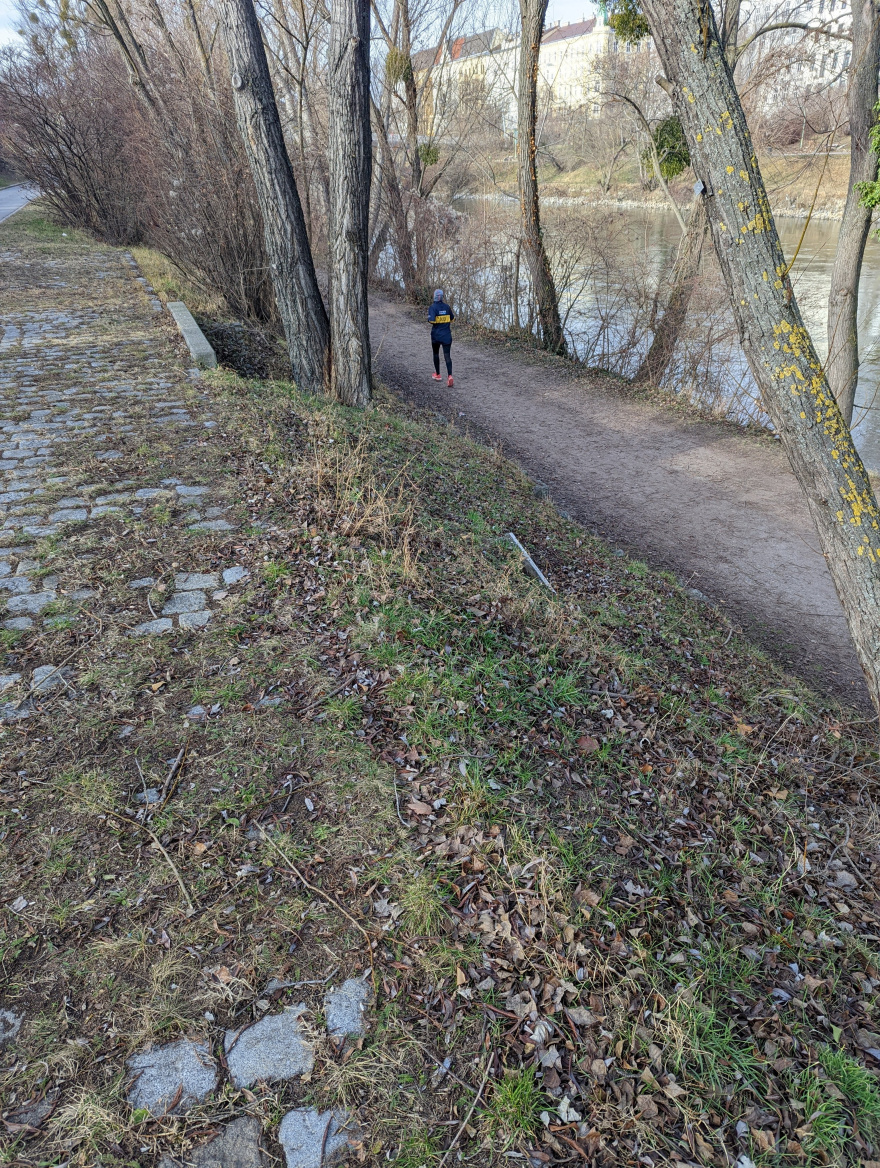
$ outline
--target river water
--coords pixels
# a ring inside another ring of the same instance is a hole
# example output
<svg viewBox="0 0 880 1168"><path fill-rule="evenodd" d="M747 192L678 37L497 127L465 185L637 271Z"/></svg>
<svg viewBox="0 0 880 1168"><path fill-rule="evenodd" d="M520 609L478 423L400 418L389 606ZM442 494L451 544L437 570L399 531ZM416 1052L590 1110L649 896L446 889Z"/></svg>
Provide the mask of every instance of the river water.
<svg viewBox="0 0 880 1168"><path fill-rule="evenodd" d="M869 470L880 471L880 242L872 235L868 241L861 278L859 323L861 367L853 421L853 433L856 444ZM804 235L804 220L778 218L777 228L787 260L798 252L791 272L794 289L805 321L822 360L827 353L827 300L839 229L837 221L811 220ZM680 228L672 213L642 213L633 211L633 230L645 241L644 246L664 265L672 259L681 236ZM728 377L752 382L741 351L737 345L735 350L718 356L718 361L725 364ZM699 318L700 308L698 303L692 308Z"/></svg>
<svg viewBox="0 0 880 1168"><path fill-rule="evenodd" d="M645 304L636 307L634 289L656 286L658 274L669 271L682 235L673 213L624 207L609 210L604 231L592 245L594 253L607 241L616 258L610 267L600 265L587 279L570 281L577 289L575 301L560 296L570 342L587 363L631 375L652 334L645 326ZM770 423L756 403L756 388L730 321L729 309L722 288L706 288L692 301L688 329L690 337L680 348L681 362L671 382L701 402L742 421L753 420ZM853 423L854 440L868 468L880 472L880 242L872 236L867 245L860 290L860 338L861 366ZM827 352L827 299L839 228L836 221L811 220L804 235L804 219L778 218L777 227L787 259L797 253L791 276L801 310L821 358ZM549 222L588 220L597 210L568 201L548 199L546 217ZM481 196L459 196L454 204L458 210L477 217L488 202ZM513 222L516 218L515 201L496 197L487 200ZM488 279L497 291L504 285L510 262ZM510 320L483 319L491 327L509 327ZM710 272L717 269L713 257L703 268ZM703 345L702 336L711 337L711 344ZM633 326L641 311L641 326ZM629 281L622 275L630 267Z"/></svg>

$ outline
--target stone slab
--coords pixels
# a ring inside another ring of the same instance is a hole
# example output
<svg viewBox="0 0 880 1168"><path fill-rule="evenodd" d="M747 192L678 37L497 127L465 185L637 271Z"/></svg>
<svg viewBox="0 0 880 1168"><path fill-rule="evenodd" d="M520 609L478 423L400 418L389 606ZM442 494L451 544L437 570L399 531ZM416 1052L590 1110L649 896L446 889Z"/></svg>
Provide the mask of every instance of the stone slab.
<svg viewBox="0 0 880 1168"><path fill-rule="evenodd" d="M7 602L7 608L10 613L25 614L36 614L40 612L57 599L56 593L51 591L15 596L11 597Z"/></svg>
<svg viewBox="0 0 880 1168"><path fill-rule="evenodd" d="M265 1161L261 1140L261 1124L256 1118L242 1117L231 1122L212 1140L188 1151L184 1159L177 1159L167 1155L160 1160L158 1168L263 1168Z"/></svg>
<svg viewBox="0 0 880 1168"><path fill-rule="evenodd" d="M299 1018L306 1008L303 1003L286 1009L281 1014L269 1015L241 1032L227 1030L225 1038L225 1048L230 1076L234 1085L239 1088L250 1086L260 1080L269 1082L287 1079L310 1072L314 1064L314 1054L305 1034Z"/></svg>
<svg viewBox="0 0 880 1168"><path fill-rule="evenodd" d="M60 669L50 663L39 667L33 670L31 689L36 693L42 694L51 692L56 689L65 687L67 683L64 676L66 670Z"/></svg>
<svg viewBox="0 0 880 1168"><path fill-rule="evenodd" d="M181 1114L197 1103L204 1101L217 1085L218 1069L207 1044L181 1039L131 1056L126 1064L129 1075L127 1089L128 1101L134 1109L146 1109L152 1115Z"/></svg>
<svg viewBox="0 0 880 1168"><path fill-rule="evenodd" d="M162 613L166 616L182 613L196 612L206 609L206 596L202 590L175 592L163 606Z"/></svg>
<svg viewBox="0 0 880 1168"><path fill-rule="evenodd" d="M313 1109L297 1109L286 1113L279 1126L278 1139L284 1152L286 1168L331 1168L343 1160L349 1149L349 1134L355 1134L345 1129L349 1118L344 1111L329 1111L321 1113Z"/></svg>
<svg viewBox="0 0 880 1168"><path fill-rule="evenodd" d="M13 673L11 674L0 675L0 693L4 692L22 680L22 675L18 673Z"/></svg>
<svg viewBox="0 0 880 1168"><path fill-rule="evenodd" d="M215 352L185 304L179 301L167 303L168 309L177 324L183 338L197 366L204 368L217 368L217 360Z"/></svg>
<svg viewBox="0 0 880 1168"><path fill-rule="evenodd" d="M24 1016L5 1008L0 1008L0 1046L13 1042L18 1035L24 1020Z"/></svg>
<svg viewBox="0 0 880 1168"><path fill-rule="evenodd" d="M139 636L160 635L171 631L173 627L173 622L168 618L159 618L138 625L131 629L130 636Z"/></svg>
<svg viewBox="0 0 880 1168"><path fill-rule="evenodd" d="M249 569L239 566L235 566L223 570L222 576L223 584L228 586L236 584L250 577Z"/></svg>
<svg viewBox="0 0 880 1168"><path fill-rule="evenodd" d="M344 1038L350 1035L359 1036L364 1033L366 1009L371 995L370 985L360 978L352 978L343 982L339 987L329 990L325 996L324 1003L328 1034L334 1038Z"/></svg>
<svg viewBox="0 0 880 1168"><path fill-rule="evenodd" d="M206 626L210 620L211 614L209 610L205 609L200 611L181 613L179 617L179 624L180 628L190 630L202 628Z"/></svg>
<svg viewBox="0 0 880 1168"><path fill-rule="evenodd" d="M176 591L206 590L219 587L219 573L210 573L190 572L188 573L176 573L174 585Z"/></svg>

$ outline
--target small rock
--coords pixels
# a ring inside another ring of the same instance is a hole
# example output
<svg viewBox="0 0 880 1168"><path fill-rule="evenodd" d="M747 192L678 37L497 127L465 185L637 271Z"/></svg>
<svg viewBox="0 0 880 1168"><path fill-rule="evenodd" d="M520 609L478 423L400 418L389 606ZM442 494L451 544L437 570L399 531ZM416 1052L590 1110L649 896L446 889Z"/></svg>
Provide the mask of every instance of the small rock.
<svg viewBox="0 0 880 1168"><path fill-rule="evenodd" d="M146 790L136 794L134 801L139 804L155 804L161 801L161 792L156 788L147 788Z"/></svg>
<svg viewBox="0 0 880 1168"><path fill-rule="evenodd" d="M170 631L173 627L173 622L169 619L158 618L138 625L131 630L129 635L134 636L143 636L163 634Z"/></svg>
<svg viewBox="0 0 880 1168"><path fill-rule="evenodd" d="M161 1046L152 1048L130 1057L126 1064L129 1074L127 1097L131 1106L136 1109L145 1109L152 1115L181 1114L198 1102L204 1101L217 1085L218 1071L207 1044L184 1039Z"/></svg>
<svg viewBox="0 0 880 1168"><path fill-rule="evenodd" d="M235 566L223 570L222 577L223 584L229 586L239 583L250 576L249 570L241 566Z"/></svg>
<svg viewBox="0 0 880 1168"><path fill-rule="evenodd" d="M17 617L3 622L3 627L12 631L24 631L33 627L33 620L28 617Z"/></svg>
<svg viewBox="0 0 880 1168"><path fill-rule="evenodd" d="M134 494L135 498L142 500L151 500L163 493L157 488L139 488Z"/></svg>
<svg viewBox="0 0 880 1168"><path fill-rule="evenodd" d="M329 1111L321 1113L313 1109L297 1109L289 1112L283 1118L279 1127L278 1138L285 1155L286 1168L331 1168L343 1159L349 1147L349 1133L356 1134L348 1125L349 1117L344 1111Z"/></svg>
<svg viewBox="0 0 880 1168"><path fill-rule="evenodd" d="M175 488L178 495L184 497L197 497L208 493L210 489L206 486L185 486L179 485Z"/></svg>
<svg viewBox="0 0 880 1168"><path fill-rule="evenodd" d="M24 1020L24 1016L15 1013L8 1009L0 1008L0 1046L15 1040L19 1033Z"/></svg>
<svg viewBox="0 0 880 1168"><path fill-rule="evenodd" d="M189 721L196 722L203 722L207 719L208 713L204 706L197 705L188 710L185 716Z"/></svg>
<svg viewBox="0 0 880 1168"><path fill-rule="evenodd" d="M188 613L205 610L206 598L203 591L176 591L163 606L162 613L167 616L173 614Z"/></svg>
<svg viewBox="0 0 880 1168"><path fill-rule="evenodd" d="M262 1168L265 1162L261 1142L261 1126L259 1120L251 1117L242 1117L231 1122L213 1139L186 1153L185 1159L179 1160L166 1155L159 1162L159 1168L229 1168Z"/></svg>
<svg viewBox="0 0 880 1168"><path fill-rule="evenodd" d="M186 612L181 614L179 618L179 624L182 629L195 629L204 627L209 622L211 615L209 610L205 609L197 612Z"/></svg>
<svg viewBox="0 0 880 1168"><path fill-rule="evenodd" d="M24 896L19 896L11 903L10 907L15 913L20 914L28 907L28 902Z"/></svg>
<svg viewBox="0 0 880 1168"><path fill-rule="evenodd" d="M155 579L152 577L144 577L129 582L128 587L133 590L140 589L151 589L155 583Z"/></svg>
<svg viewBox="0 0 880 1168"><path fill-rule="evenodd" d="M854 875L844 869L840 869L835 875L834 884L839 888L843 890L850 890L858 887L858 881Z"/></svg>
<svg viewBox="0 0 880 1168"><path fill-rule="evenodd" d="M248 1087L260 1080L269 1082L287 1079L310 1072L314 1063L313 1051L306 1038L299 1018L306 1008L303 1003L267 1017L240 1032L228 1029L225 1038L225 1048L230 1077L237 1088Z"/></svg>
<svg viewBox="0 0 880 1168"><path fill-rule="evenodd" d="M0 693L4 692L22 680L22 675L17 673L13 673L6 675L0 675Z"/></svg>
<svg viewBox="0 0 880 1168"><path fill-rule="evenodd" d="M359 977L345 980L338 988L326 992L324 1003L328 1034L335 1038L343 1038L350 1035L359 1036L364 1033L366 1008L370 997L370 986Z"/></svg>

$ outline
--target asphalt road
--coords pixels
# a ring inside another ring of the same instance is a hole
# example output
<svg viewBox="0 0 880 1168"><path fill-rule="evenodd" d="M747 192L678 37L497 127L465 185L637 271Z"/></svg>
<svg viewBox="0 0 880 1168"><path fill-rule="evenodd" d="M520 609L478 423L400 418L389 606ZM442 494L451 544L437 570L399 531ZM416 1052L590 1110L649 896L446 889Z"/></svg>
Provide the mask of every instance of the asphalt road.
<svg viewBox="0 0 880 1168"><path fill-rule="evenodd" d="M36 197L38 192L34 188L24 184L16 185L0 189L0 222L9 217Z"/></svg>

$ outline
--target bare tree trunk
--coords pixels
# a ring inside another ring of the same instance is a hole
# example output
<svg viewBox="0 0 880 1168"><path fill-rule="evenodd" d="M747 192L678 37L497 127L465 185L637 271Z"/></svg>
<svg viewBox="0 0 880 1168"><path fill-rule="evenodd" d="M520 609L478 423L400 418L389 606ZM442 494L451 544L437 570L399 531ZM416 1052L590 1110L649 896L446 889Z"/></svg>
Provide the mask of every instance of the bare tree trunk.
<svg viewBox="0 0 880 1168"><path fill-rule="evenodd" d="M870 131L875 119L874 108L878 98L878 70L880 66L880 5L877 0L854 0L852 8L852 27L853 45L847 93L851 148L849 187L839 234L831 281L828 309L828 355L825 368L828 381L847 423L851 425L859 368L858 314L860 274L873 211L862 205L857 187L860 182L876 180L877 174L877 158L871 146Z"/></svg>
<svg viewBox="0 0 880 1168"><path fill-rule="evenodd" d="M669 92L687 138L694 171L704 185L707 216L746 357L795 474L805 494L875 707L880 708L880 512L867 474L829 386L795 300L785 260L739 98L718 34L711 7L703 0L641 0L665 72Z"/></svg>
<svg viewBox="0 0 880 1168"><path fill-rule="evenodd" d="M371 354L368 319L369 212L372 148L370 125L369 59L370 12L369 0L332 0L329 54L329 144L330 200L329 233L330 269L330 321L333 358L332 392L343 404L364 407L371 399Z"/></svg>
<svg viewBox="0 0 880 1168"><path fill-rule="evenodd" d="M388 138L382 112L373 102L373 121L378 134L383 182L389 202L389 213L393 224L397 255L401 270L404 288L408 296L416 298L416 272L413 262L413 243L396 168L395 160Z"/></svg>
<svg viewBox="0 0 880 1168"><path fill-rule="evenodd" d="M412 234L415 247L415 262L416 280L422 289L427 285L427 250L424 217L422 182L422 163L418 138L418 94L412 66L411 23L409 0L398 0L402 49L407 62L403 77L406 111L407 150L410 157L412 180L412 209L413 215Z"/></svg>
<svg viewBox="0 0 880 1168"><path fill-rule="evenodd" d="M224 0L222 12L237 120L256 187L263 220L265 244L271 268L273 286L286 337L294 380L299 388L310 393L320 393L328 383L330 367L329 323L317 280L298 191L283 136L258 20L251 0Z"/></svg>
<svg viewBox="0 0 880 1168"><path fill-rule="evenodd" d="M518 134L517 143L519 186L524 244L537 305L542 345L553 352L565 354L567 350L559 312L558 298L541 230L536 158L537 83L540 48L548 0L520 0L521 30L518 107Z"/></svg>
<svg viewBox="0 0 880 1168"><path fill-rule="evenodd" d="M705 205L701 199L694 204L672 273L670 293L660 320L654 330L651 346L632 380L637 385L646 384L659 385L673 357L680 333L686 319L693 290L699 271L700 261L707 228Z"/></svg>

